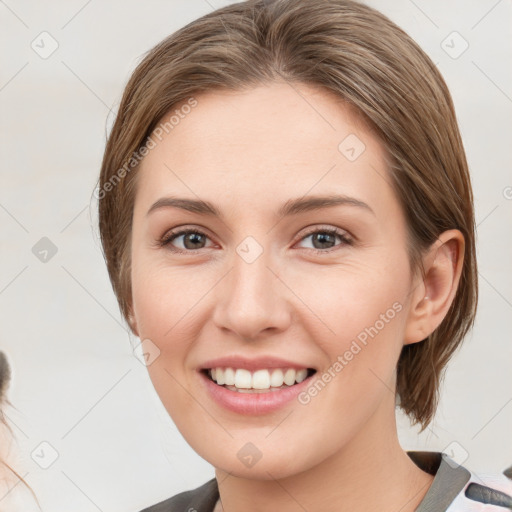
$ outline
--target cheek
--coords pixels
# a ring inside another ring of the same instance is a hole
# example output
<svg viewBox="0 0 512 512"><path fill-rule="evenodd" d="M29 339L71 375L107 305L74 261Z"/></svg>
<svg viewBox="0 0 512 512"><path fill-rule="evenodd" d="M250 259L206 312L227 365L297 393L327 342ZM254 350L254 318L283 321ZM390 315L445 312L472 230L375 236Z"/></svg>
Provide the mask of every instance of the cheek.
<svg viewBox="0 0 512 512"><path fill-rule="evenodd" d="M326 362L310 385L299 398L303 406L304 422L310 421L310 417L323 417L322 435L331 438L337 437L340 445L356 435L358 431L384 403L393 412L396 364L402 347L406 310L404 302L407 295L407 273L376 272L376 265L372 272L369 267L365 272L345 272L340 274L338 279L316 279L317 289L324 288L324 295L318 292L309 296L309 306L318 313L330 330L323 329L323 335L315 334L315 342L325 355ZM325 290L330 290L328 297Z"/></svg>
<svg viewBox="0 0 512 512"><path fill-rule="evenodd" d="M189 351L198 337L201 322L197 315L200 310L200 300L204 292L195 282L191 271L182 269L176 270L157 266L153 263L146 265L136 263L132 272L132 283L133 305L140 339L151 347L155 356L147 368L148 373L153 385L163 404L180 430L181 420L187 417L187 411L193 410L196 405L192 396L186 389L193 389L189 374L186 370Z"/></svg>
<svg viewBox="0 0 512 512"><path fill-rule="evenodd" d="M148 262L145 266L142 260L138 263L135 258L132 273L132 288L133 306L140 337L149 338L159 345L160 350L166 350L172 347L177 350L186 340L182 337L192 335L191 331L197 323L197 313L201 310L200 302L205 293L205 288L213 286L214 282L209 284L208 277L204 272L200 273L191 268L183 267L174 269L160 263Z"/></svg>
<svg viewBox="0 0 512 512"><path fill-rule="evenodd" d="M403 327L403 319L401 313L405 306L405 301L410 286L407 260L397 255L393 259L397 265L386 265L381 261L367 261L366 263L346 264L337 268L333 267L324 272L297 273L290 281L295 283L294 289L304 302L309 311L302 320L307 317L310 325L323 325L328 336L319 337L318 341L325 341L326 352L331 353L344 348L350 340L358 339L363 343L369 337L373 338L378 335L385 338Z"/></svg>
<svg viewBox="0 0 512 512"><path fill-rule="evenodd" d="M209 279L208 272L199 272L191 267L172 268L167 265L139 258L135 255L132 267L132 288L133 306L140 339L157 347L152 350L157 355L147 368L151 381L162 402L180 430L182 420L186 420L188 411L193 410L197 405L191 392L195 384L191 379L193 372L188 371L187 359L205 321L205 293L214 286L216 279Z"/></svg>
<svg viewBox="0 0 512 512"><path fill-rule="evenodd" d="M370 410L383 394L393 389L396 365L403 343L406 320L406 300L409 288L408 260L406 255L396 254L391 260L397 265L384 265L382 260L370 262L365 265L355 265L323 274L318 274L304 282L298 293L316 315L309 315L309 333L318 328L320 318L325 328L314 333L315 342L326 356L326 364L318 376L319 388L323 390L323 384L337 390L334 398L330 395L328 400L336 400L339 410L352 410L364 395ZM310 397L304 396L305 402Z"/></svg>

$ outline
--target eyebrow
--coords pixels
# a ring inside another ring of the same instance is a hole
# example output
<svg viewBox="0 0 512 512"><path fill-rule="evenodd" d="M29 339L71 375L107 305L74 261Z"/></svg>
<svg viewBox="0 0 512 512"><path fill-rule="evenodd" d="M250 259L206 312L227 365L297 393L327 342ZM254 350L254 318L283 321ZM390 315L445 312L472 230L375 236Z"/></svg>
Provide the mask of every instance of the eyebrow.
<svg viewBox="0 0 512 512"><path fill-rule="evenodd" d="M283 217L305 212L319 210L325 208L341 205L345 205L357 207L366 210L374 215L376 214L369 205L358 199L343 195L331 195L327 196L306 196L299 198L289 200L280 207L277 213L278 216ZM164 197L157 200L149 209L146 215L158 209L172 207L181 209L202 215L215 216L222 218L222 214L213 204L208 201L184 198L172 197Z"/></svg>

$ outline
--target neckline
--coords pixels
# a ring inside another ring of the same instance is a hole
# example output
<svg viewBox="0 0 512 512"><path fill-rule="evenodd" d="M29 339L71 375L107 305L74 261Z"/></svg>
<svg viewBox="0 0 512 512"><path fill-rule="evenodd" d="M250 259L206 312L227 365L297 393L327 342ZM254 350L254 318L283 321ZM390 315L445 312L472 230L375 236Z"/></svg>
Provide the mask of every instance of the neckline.
<svg viewBox="0 0 512 512"><path fill-rule="evenodd" d="M456 497L464 487L471 477L471 473L465 468L454 461L444 453L428 451L405 451L411 460L422 470L434 476L434 479L427 492L414 512L445 512ZM217 481L215 477L203 485L204 491L196 509L201 512L213 512L220 496Z"/></svg>

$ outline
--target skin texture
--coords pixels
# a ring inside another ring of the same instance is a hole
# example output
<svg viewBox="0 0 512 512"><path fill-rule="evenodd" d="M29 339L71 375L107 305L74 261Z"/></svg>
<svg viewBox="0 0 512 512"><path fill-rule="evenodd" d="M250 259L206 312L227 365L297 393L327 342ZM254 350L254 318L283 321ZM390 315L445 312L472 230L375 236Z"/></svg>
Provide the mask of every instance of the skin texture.
<svg viewBox="0 0 512 512"><path fill-rule="evenodd" d="M210 92L196 96L199 105L159 142L142 161L134 210L132 240L133 331L143 340L150 339L161 352L147 369L165 408L190 446L215 467L224 511L297 510L298 503L307 510L415 510L433 479L415 466L398 443L395 419L395 368L403 343L420 342L440 324L454 297L460 273L464 247L461 232L454 230L443 233L424 258L426 277L411 272L406 247L406 219L390 185L384 146L342 102L330 93L308 85L273 84L241 92ZM249 357L268 355L290 359L324 373L366 327L372 326L396 302L402 308L307 406L294 401L276 412L249 417L222 409L203 391L197 369L207 359L234 354ZM279 218L276 212L286 201L304 196L342 194L364 201L373 211L345 204ZM146 214L154 202L169 195L212 202L222 213L222 219L168 207ZM182 235L163 248L157 242L174 228L200 229L207 236L186 245ZM366 145L363 154L351 162L337 147L351 133ZM248 235L255 239L264 252L249 264L235 250ZM262 457L253 467L246 467L236 454L248 441L257 447ZM323 243L307 230L336 227L353 242L346 244L336 236ZM173 253L172 248L184 250L188 254Z"/></svg>

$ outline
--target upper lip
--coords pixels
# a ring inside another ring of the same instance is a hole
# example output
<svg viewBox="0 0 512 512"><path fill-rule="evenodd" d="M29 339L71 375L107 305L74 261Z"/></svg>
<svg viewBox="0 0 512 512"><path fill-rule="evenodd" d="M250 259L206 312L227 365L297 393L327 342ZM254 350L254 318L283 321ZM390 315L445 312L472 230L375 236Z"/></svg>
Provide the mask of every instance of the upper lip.
<svg viewBox="0 0 512 512"><path fill-rule="evenodd" d="M282 358L271 356L263 356L252 358L233 355L214 359L205 362L199 366L199 370L203 370L215 368L225 368L227 367L245 369L250 371L254 371L262 369L279 368L308 369L312 367L306 364L290 361Z"/></svg>

